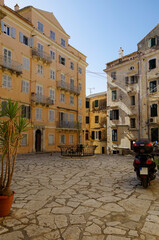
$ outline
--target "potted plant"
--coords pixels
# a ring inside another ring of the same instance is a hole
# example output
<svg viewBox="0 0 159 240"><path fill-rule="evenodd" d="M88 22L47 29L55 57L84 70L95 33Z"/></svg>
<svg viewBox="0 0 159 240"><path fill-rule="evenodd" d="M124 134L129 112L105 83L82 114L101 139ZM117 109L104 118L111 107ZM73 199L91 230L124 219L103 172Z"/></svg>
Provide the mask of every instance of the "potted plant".
<svg viewBox="0 0 159 240"><path fill-rule="evenodd" d="M21 140L22 134L26 129L28 125L27 121L19 115L20 111L20 107L18 107L18 103L17 102L13 102L9 99L8 102L3 102L5 103L1 106L0 117L3 120L0 120L0 144L1 154L0 183L0 217L5 216L9 214L13 199L14 196L14 192L10 188L14 171L15 166L15 162L17 155L18 148Z"/></svg>

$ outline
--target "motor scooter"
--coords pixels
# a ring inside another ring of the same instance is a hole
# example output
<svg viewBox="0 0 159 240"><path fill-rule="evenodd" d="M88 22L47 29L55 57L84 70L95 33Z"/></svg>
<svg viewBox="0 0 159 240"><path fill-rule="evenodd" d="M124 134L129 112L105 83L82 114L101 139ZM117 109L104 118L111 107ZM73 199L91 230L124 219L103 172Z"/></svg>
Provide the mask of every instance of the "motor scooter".
<svg viewBox="0 0 159 240"><path fill-rule="evenodd" d="M157 170L156 169L156 165L154 161L153 148L153 144L147 139L140 139L140 140L136 142L133 144L133 148L136 154L133 164L134 168L135 173L136 172L137 177L141 182L141 186L142 184L143 188L147 188L150 183L150 181L155 179Z"/></svg>

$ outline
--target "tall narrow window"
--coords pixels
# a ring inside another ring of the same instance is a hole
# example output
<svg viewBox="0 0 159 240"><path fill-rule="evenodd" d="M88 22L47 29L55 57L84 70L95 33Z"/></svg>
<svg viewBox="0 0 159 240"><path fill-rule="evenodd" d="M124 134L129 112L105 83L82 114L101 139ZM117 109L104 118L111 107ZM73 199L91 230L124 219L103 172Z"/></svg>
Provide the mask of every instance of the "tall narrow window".
<svg viewBox="0 0 159 240"><path fill-rule="evenodd" d="M136 126L135 118L131 118L130 121L130 126L131 128L135 128Z"/></svg>
<svg viewBox="0 0 159 240"><path fill-rule="evenodd" d="M9 75L3 74L2 85L3 88L11 88L11 77Z"/></svg>
<svg viewBox="0 0 159 240"><path fill-rule="evenodd" d="M112 93L112 101L115 101L117 98L117 90L113 90Z"/></svg>
<svg viewBox="0 0 159 240"><path fill-rule="evenodd" d="M156 68L156 59L152 59L150 60L149 61L149 70Z"/></svg>
<svg viewBox="0 0 159 240"><path fill-rule="evenodd" d="M43 24L42 23L38 21L37 23L37 27L39 31L43 33Z"/></svg>
<svg viewBox="0 0 159 240"><path fill-rule="evenodd" d="M152 104L150 107L151 117L156 117L158 115L157 112L157 104Z"/></svg>
<svg viewBox="0 0 159 240"><path fill-rule="evenodd" d="M131 106L134 106L135 104L135 96L131 96Z"/></svg>
<svg viewBox="0 0 159 240"><path fill-rule="evenodd" d="M29 81L23 80L22 81L22 92L27 93L29 93Z"/></svg>
<svg viewBox="0 0 159 240"><path fill-rule="evenodd" d="M155 80L156 81L151 81L149 84L149 89L150 93L158 92L157 91L157 81Z"/></svg>
<svg viewBox="0 0 159 240"><path fill-rule="evenodd" d="M113 129L112 132L112 141L117 141L117 129Z"/></svg>
<svg viewBox="0 0 159 240"><path fill-rule="evenodd" d="M61 40L61 46L65 47L65 41L62 37Z"/></svg>
<svg viewBox="0 0 159 240"><path fill-rule="evenodd" d="M51 29L50 32L50 38L53 40L55 40L55 31L54 33Z"/></svg>

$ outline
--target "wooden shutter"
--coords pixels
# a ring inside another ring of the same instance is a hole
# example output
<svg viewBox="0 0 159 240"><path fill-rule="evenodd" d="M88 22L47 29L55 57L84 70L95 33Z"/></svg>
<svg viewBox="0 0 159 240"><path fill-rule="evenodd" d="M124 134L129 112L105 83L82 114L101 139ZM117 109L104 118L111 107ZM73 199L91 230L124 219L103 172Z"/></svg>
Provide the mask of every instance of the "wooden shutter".
<svg viewBox="0 0 159 240"><path fill-rule="evenodd" d="M33 39L32 37L28 39L29 43L28 45L31 47L34 47L34 37Z"/></svg>
<svg viewBox="0 0 159 240"><path fill-rule="evenodd" d="M4 32L4 23L1 19L1 32Z"/></svg>
<svg viewBox="0 0 159 240"><path fill-rule="evenodd" d="M12 38L16 39L16 29L12 27L11 34Z"/></svg>
<svg viewBox="0 0 159 240"><path fill-rule="evenodd" d="M20 32L20 42L24 43L23 42L23 34L24 33Z"/></svg>

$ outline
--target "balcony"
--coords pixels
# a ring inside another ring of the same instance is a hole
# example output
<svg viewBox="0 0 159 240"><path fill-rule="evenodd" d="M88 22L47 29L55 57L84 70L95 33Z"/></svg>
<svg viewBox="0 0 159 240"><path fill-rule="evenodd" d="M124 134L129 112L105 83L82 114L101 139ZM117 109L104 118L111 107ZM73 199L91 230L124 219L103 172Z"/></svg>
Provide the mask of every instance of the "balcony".
<svg viewBox="0 0 159 240"><path fill-rule="evenodd" d="M48 53L41 51L36 48L33 48L32 51L32 56L34 56L39 60L41 60L46 63L50 64L52 61L51 57Z"/></svg>
<svg viewBox="0 0 159 240"><path fill-rule="evenodd" d="M83 124L80 123L68 121L58 121L56 125L57 128L70 129L76 129L76 130L81 128L81 125Z"/></svg>
<svg viewBox="0 0 159 240"><path fill-rule="evenodd" d="M78 87L73 86L69 83L67 83L63 81L57 81L57 88L60 88L62 90L68 91L77 95L81 94L80 93L80 91Z"/></svg>
<svg viewBox="0 0 159 240"><path fill-rule="evenodd" d="M15 61L11 60L12 59L5 57L7 56L0 56L0 66L5 69L7 69L13 73L16 73L18 75L22 74L22 65Z"/></svg>
<svg viewBox="0 0 159 240"><path fill-rule="evenodd" d="M38 104L47 105L54 105L54 100L53 100L49 97L48 97L34 93L32 93L31 96L31 101Z"/></svg>

